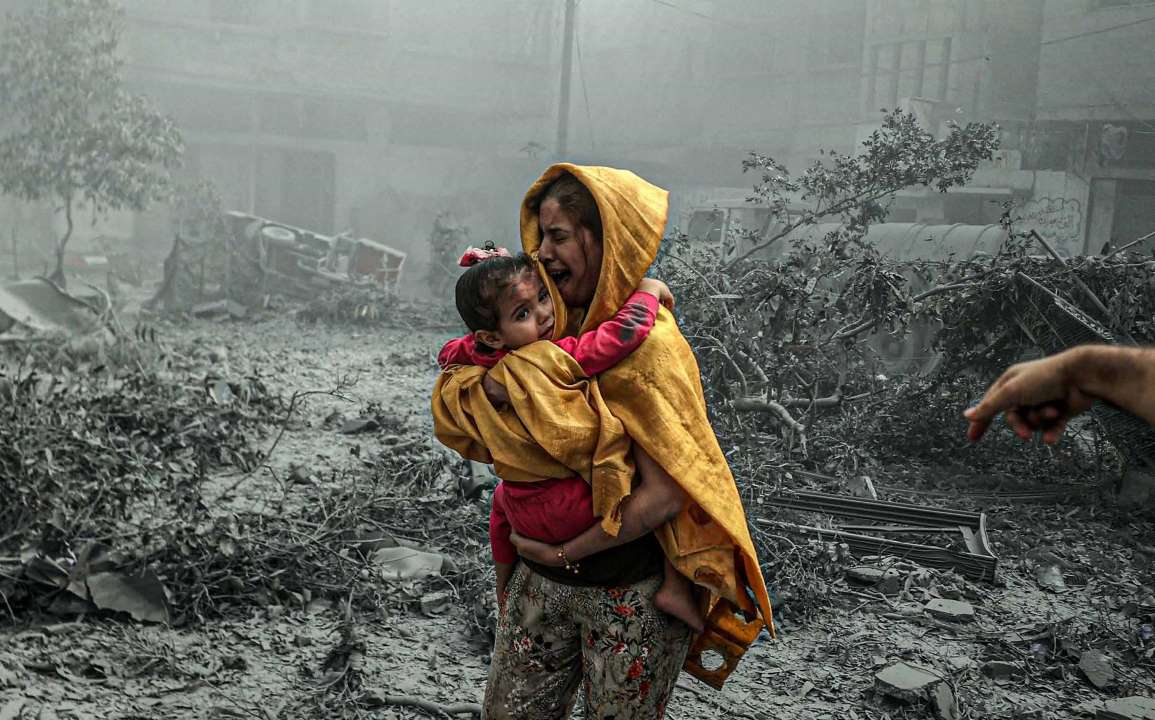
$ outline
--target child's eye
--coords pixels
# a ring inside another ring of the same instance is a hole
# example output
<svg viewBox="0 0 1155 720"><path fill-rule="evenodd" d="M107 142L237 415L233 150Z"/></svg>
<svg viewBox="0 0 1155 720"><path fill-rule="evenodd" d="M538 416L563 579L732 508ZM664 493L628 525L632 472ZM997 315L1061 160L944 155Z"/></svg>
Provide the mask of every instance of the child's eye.
<svg viewBox="0 0 1155 720"><path fill-rule="evenodd" d="M515 319L518 320L525 320L528 316L528 310L522 309L516 314Z"/></svg>
<svg viewBox="0 0 1155 720"><path fill-rule="evenodd" d="M543 288L539 293L539 301L544 302L549 299L549 294L547 290Z"/></svg>

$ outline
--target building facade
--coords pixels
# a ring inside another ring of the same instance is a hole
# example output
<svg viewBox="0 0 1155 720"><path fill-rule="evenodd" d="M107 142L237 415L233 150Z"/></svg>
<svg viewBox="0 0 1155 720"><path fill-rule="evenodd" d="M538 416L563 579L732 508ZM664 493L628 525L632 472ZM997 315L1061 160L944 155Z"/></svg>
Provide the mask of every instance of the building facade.
<svg viewBox="0 0 1155 720"><path fill-rule="evenodd" d="M347 230L414 253L419 264L435 216L448 210L467 226L515 229L517 198L538 168L532 158L534 143L548 142L555 118L559 5L523 0L483 3L449 0L415 3L400 0L128 0L124 47L130 84L176 118L186 136L186 173L215 181L229 207L330 234ZM140 235L163 233L163 212L141 219Z"/></svg>
<svg viewBox="0 0 1155 720"><path fill-rule="evenodd" d="M1108 243L1116 247L1155 231L1155 70L1148 59L1155 56L1155 2L1129 0L1019 0L1009 3L980 0L870 0L864 65L863 108L904 106L926 115L929 125L940 128L945 120L998 122L1002 130L1002 149L993 162L979 170L969 186L940 197L934 193L905 193L896 205L897 220L984 224L997 221L1009 200L1018 229L1036 229L1067 254L1097 253Z"/></svg>

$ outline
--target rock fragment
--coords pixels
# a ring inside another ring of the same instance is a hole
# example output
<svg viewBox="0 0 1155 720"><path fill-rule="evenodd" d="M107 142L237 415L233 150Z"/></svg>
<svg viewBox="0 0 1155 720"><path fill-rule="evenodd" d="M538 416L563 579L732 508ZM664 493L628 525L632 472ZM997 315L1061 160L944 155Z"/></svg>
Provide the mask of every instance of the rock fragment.
<svg viewBox="0 0 1155 720"><path fill-rule="evenodd" d="M947 661L952 670L959 672L966 670L973 666L975 662L971 657L963 655L964 656L956 656L948 658Z"/></svg>
<svg viewBox="0 0 1155 720"><path fill-rule="evenodd" d="M902 590L903 580L902 575L899 571L892 569L885 569L875 566L862 565L849 568L846 572L846 578L859 583L872 586L887 595L894 595Z"/></svg>
<svg viewBox="0 0 1155 720"><path fill-rule="evenodd" d="M946 682L940 682L933 689L931 698L933 707L936 715L941 720L958 720L959 716L959 711L957 702L954 693Z"/></svg>
<svg viewBox="0 0 1155 720"><path fill-rule="evenodd" d="M904 662L896 662L875 674L875 689L882 694L904 702L917 702L928 699L933 686L942 682L943 677L930 669Z"/></svg>
<svg viewBox="0 0 1155 720"><path fill-rule="evenodd" d="M924 606L924 610L933 617L950 622L972 622L975 618L975 612L973 607L969 602L940 598L934 598Z"/></svg>
<svg viewBox="0 0 1155 720"><path fill-rule="evenodd" d="M1114 674L1110 659L1102 653L1096 650L1089 650L1082 653L1079 663L1079 667L1092 685L1099 689L1104 689L1114 680Z"/></svg>

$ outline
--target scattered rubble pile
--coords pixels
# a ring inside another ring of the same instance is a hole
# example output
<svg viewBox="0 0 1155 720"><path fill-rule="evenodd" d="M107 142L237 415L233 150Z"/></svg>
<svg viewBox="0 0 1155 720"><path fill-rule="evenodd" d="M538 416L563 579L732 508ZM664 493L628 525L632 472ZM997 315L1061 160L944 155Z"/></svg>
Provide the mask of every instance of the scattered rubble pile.
<svg viewBox="0 0 1155 720"><path fill-rule="evenodd" d="M0 509L0 615L13 622L37 610L66 617L103 610L145 622L188 624L247 606L330 607L335 600L352 598L356 607L410 606L428 614L444 613L463 594L480 602L473 626L492 629L490 593L484 591L481 544L486 535L482 509L459 502L455 464L430 447L430 438L374 405L330 431L379 433L387 451L363 459L363 477L327 483L301 466L283 480L283 494L263 508L239 511L226 507L231 492L266 463L279 438L267 439L291 420L298 395L289 401L273 393L260 377L231 378L206 372L210 357L183 356L133 338L91 348L80 358L74 342L41 343L5 359L0 376L0 492L7 500ZM463 561L450 559L442 548L469 549ZM222 472L236 477L222 492Z"/></svg>
<svg viewBox="0 0 1155 720"><path fill-rule="evenodd" d="M309 301L297 311L297 319L309 323L371 325L415 329L445 328L454 329L461 327L460 320L448 305L404 299L375 287L365 286L352 286L333 289Z"/></svg>

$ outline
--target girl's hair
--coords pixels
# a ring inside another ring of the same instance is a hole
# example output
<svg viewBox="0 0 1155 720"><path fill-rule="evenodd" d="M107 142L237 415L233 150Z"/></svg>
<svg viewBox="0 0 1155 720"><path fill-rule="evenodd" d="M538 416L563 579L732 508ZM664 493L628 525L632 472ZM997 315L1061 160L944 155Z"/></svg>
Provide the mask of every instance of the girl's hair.
<svg viewBox="0 0 1155 720"><path fill-rule="evenodd" d="M531 201L531 209L538 215L543 202L548 199L555 199L563 211L572 222L589 230L598 240L602 239L603 230L601 217L595 200L590 190L573 175L564 171Z"/></svg>
<svg viewBox="0 0 1155 720"><path fill-rule="evenodd" d="M497 299L502 291L524 272L534 270L534 261L524 252L511 256L495 256L484 259L471 266L457 280L455 291L456 308L471 333L480 330L496 331L498 327Z"/></svg>

